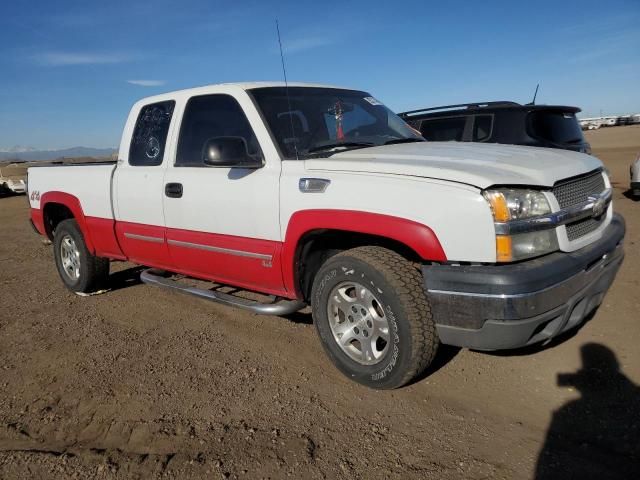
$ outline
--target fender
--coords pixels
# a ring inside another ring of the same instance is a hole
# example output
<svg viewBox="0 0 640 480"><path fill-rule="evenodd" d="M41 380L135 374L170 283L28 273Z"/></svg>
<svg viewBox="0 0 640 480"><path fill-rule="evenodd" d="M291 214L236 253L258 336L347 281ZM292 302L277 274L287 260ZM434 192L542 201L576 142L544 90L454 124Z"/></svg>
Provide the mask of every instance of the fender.
<svg viewBox="0 0 640 480"><path fill-rule="evenodd" d="M82 207L78 198L67 193L55 191L43 193L40 200L40 208L42 217L44 222L44 209L48 203L56 203L66 206L72 213L82 233L88 250L93 254L95 254L95 248Z"/></svg>
<svg viewBox="0 0 640 480"><path fill-rule="evenodd" d="M296 252L300 239L306 234L315 230L326 229L348 231L379 236L400 242L413 250L424 260L443 262L447 260L445 253L437 237L431 229L425 225L407 219L381 214L360 211L342 210L316 209L295 212L291 217L286 232L282 253L282 266L284 283L288 292L301 296L296 281Z"/></svg>

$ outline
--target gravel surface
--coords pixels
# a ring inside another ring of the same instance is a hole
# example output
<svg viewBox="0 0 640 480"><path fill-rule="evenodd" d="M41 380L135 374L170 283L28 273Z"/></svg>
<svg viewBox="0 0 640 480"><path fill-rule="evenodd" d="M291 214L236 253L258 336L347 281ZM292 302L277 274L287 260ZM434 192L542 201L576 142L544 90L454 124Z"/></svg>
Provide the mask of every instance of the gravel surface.
<svg viewBox="0 0 640 480"><path fill-rule="evenodd" d="M372 391L343 378L324 355L307 311L284 318L262 317L140 284L138 267L124 263L112 263L112 291L83 299L65 290L56 273L51 250L30 229L25 196L0 198L0 478L223 478L398 479L640 478L640 371L639 278L640 203L627 198L629 163L640 150L640 126L603 129L587 133L596 154L606 162L615 183L614 207L627 219L626 261L600 309L586 325L546 346L493 354L442 347L427 375L411 386L395 391Z"/></svg>

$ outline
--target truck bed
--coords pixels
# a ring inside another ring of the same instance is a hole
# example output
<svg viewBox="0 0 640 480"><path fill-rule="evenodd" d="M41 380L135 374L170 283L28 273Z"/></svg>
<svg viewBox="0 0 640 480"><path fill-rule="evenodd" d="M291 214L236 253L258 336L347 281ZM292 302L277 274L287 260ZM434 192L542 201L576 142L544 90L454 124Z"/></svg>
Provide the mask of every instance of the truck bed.
<svg viewBox="0 0 640 480"><path fill-rule="evenodd" d="M81 201L84 216L106 219L113 219L113 213L111 201L111 192L113 176L116 166L116 162L105 162L76 165L33 166L28 169L28 188L30 195L31 208L39 209L41 200L47 195L59 193L73 196Z"/></svg>

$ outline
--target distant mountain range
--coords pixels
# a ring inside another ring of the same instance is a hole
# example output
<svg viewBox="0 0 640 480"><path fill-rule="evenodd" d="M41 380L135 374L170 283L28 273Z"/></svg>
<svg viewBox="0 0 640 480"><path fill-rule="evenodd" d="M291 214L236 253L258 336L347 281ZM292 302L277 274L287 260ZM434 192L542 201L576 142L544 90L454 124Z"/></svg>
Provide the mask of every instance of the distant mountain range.
<svg viewBox="0 0 640 480"><path fill-rule="evenodd" d="M111 148L73 147L64 149L54 150L38 150L32 147L22 146L15 146L9 149L0 149L0 160L6 160L11 159L31 161L46 160L52 160L61 158L80 157L110 157L117 149Z"/></svg>
<svg viewBox="0 0 640 480"><path fill-rule="evenodd" d="M38 150L36 148L27 146L16 145L8 149L0 149L0 153L21 153L34 151Z"/></svg>

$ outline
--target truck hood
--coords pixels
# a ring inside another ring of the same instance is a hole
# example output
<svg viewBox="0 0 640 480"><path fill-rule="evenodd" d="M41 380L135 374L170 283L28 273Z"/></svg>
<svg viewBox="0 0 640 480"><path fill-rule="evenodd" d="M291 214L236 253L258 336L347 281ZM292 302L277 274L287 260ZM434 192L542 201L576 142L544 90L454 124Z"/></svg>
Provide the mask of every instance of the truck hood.
<svg viewBox="0 0 640 480"><path fill-rule="evenodd" d="M526 185L551 187L557 181L585 173L601 167L601 162L593 156L566 150L493 144L448 142L422 142L365 148L337 153L327 158L305 159L305 168L312 171L336 171L398 175L438 179L472 185L482 189L494 185Z"/></svg>

